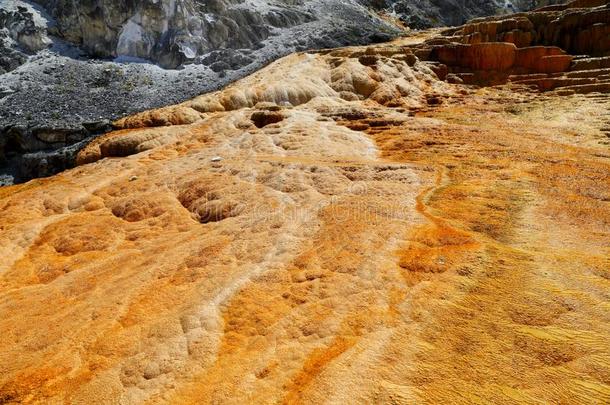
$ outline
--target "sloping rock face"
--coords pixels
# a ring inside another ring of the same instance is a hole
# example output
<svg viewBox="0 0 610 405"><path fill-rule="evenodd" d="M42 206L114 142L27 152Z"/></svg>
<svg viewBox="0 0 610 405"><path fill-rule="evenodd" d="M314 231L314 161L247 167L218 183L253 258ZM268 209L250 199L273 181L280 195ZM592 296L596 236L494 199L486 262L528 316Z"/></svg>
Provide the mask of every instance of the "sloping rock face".
<svg viewBox="0 0 610 405"><path fill-rule="evenodd" d="M0 189L0 397L3 403L404 403L608 403L610 399L610 323L608 317L610 237L610 99L607 92L545 92L512 82L491 88L446 82L440 62L423 60L445 37L429 38L430 32L380 45L292 54L224 89L174 106L126 117L114 124L121 129L98 138L79 153L79 167L49 178ZM472 66L503 69L493 50L475 48L467 57L490 59ZM500 45L524 65L544 53ZM599 67L605 58L576 59L571 67Z"/></svg>

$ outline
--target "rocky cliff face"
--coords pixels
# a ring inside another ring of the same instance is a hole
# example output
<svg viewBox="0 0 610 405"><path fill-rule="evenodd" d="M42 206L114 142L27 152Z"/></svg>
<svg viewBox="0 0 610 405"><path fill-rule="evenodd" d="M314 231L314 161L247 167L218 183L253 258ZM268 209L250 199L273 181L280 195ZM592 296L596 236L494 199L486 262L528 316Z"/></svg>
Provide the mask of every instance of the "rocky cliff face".
<svg viewBox="0 0 610 405"><path fill-rule="evenodd" d="M17 2L10 0L6 0L0 8L0 75L15 69L27 60L27 54L32 54L47 48L51 45L51 41L47 35L47 21L30 5L21 2Z"/></svg>
<svg viewBox="0 0 610 405"><path fill-rule="evenodd" d="M78 167L54 176L0 189L0 403L242 404L247 403L608 403L610 399L610 327L607 304L610 293L610 117L609 56L580 57L556 46L468 42L473 32L491 36L493 27L521 25L518 14L490 24L468 25L442 35L427 31L384 44L294 53L223 89L172 106L128 116L114 123L118 130L97 138L78 154ZM604 7L555 9L525 16L531 21L551 14L565 22L587 21ZM557 35L579 36L565 27Z"/></svg>
<svg viewBox="0 0 610 405"><path fill-rule="evenodd" d="M489 1L479 0L374 0L372 4L376 7L385 10L392 15L398 17L403 23L412 28L420 29L434 27L462 25L467 21L476 17L511 13L530 10L551 4L561 2L550 0L517 0L513 1L495 0Z"/></svg>
<svg viewBox="0 0 610 405"><path fill-rule="evenodd" d="M198 58L212 50L221 48L236 49L250 49L269 37L276 30L302 24L317 19L315 11L289 1L272 3L260 2L227 1L165 0L158 1L142 0L128 2L109 0L91 0L75 2L62 0L37 0L57 19L57 27L54 33L77 45L93 56L106 58L131 57L150 60L168 68L175 68L187 62L197 62Z"/></svg>

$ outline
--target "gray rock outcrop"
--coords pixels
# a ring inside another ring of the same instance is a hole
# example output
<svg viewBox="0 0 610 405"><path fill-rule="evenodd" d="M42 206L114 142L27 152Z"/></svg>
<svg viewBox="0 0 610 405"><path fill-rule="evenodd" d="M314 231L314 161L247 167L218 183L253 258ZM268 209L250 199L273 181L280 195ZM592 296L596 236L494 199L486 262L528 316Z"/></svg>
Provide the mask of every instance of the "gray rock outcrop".
<svg viewBox="0 0 610 405"><path fill-rule="evenodd" d="M32 54L47 48L51 45L51 41L47 35L47 25L45 20L28 5L24 3L7 0L3 0L2 8L0 6L0 74L13 70L25 62L27 59L28 54Z"/></svg>
<svg viewBox="0 0 610 405"><path fill-rule="evenodd" d="M299 4L288 1L271 2L224 0L141 0L127 1L105 0L82 0L77 2L65 0L35 0L50 11L58 23L52 33L78 46L93 56L105 58L128 57L147 59L167 68L175 68L187 62L192 62L209 51L224 48L240 49L251 48L269 37L274 30L295 26L316 19L315 14Z"/></svg>

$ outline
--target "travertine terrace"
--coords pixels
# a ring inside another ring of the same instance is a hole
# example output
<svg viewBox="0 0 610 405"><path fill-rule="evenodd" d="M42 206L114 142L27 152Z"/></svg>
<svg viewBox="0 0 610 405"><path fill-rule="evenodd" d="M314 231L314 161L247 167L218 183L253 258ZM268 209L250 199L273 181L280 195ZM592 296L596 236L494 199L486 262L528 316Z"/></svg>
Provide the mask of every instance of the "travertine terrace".
<svg viewBox="0 0 610 405"><path fill-rule="evenodd" d="M607 55L576 55L549 43L541 52L506 43L468 45L472 29L459 33L428 32L386 44L290 55L225 89L176 106L132 116L115 123L121 129L97 139L79 154L79 167L55 176L0 190L0 402L68 404L205 403L389 403L579 403L610 403L610 106ZM510 66L497 65L497 52L508 52L515 58ZM458 66L450 63L452 51L475 58ZM576 8L546 13L595 13L603 8Z"/></svg>

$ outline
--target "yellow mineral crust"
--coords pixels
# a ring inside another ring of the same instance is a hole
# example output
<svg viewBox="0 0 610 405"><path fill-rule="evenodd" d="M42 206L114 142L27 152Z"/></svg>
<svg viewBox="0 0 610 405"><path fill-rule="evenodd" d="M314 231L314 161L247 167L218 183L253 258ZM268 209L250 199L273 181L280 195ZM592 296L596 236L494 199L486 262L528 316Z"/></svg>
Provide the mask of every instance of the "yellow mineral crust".
<svg viewBox="0 0 610 405"><path fill-rule="evenodd" d="M388 44L289 56L221 91L179 105L126 118L116 124L124 129L98 138L79 154L81 166L50 178L0 190L0 403L70 404L185 404L503 403L610 403L610 152L608 148L610 96L598 93L566 96L537 92L520 85L480 88L440 81L429 63L413 59L405 47L413 38Z"/></svg>

